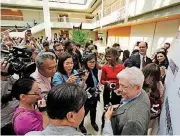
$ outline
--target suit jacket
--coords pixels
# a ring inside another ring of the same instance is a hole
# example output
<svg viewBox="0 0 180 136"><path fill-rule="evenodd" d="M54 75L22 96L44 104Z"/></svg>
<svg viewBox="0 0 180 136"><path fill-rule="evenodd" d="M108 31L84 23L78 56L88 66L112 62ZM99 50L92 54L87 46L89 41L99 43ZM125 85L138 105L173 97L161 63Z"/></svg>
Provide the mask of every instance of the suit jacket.
<svg viewBox="0 0 180 136"><path fill-rule="evenodd" d="M128 62L127 63L127 67L131 67L136 66L134 67L140 68L141 60L140 61L140 56L138 53L137 55L133 55L130 57ZM146 56L146 61L145 65L150 64L148 63L152 63L152 60Z"/></svg>
<svg viewBox="0 0 180 136"><path fill-rule="evenodd" d="M113 134L116 135L145 135L147 134L148 126L150 118L150 102L149 98L147 94L143 89L141 93L137 98L121 106L113 113L111 122L112 124Z"/></svg>

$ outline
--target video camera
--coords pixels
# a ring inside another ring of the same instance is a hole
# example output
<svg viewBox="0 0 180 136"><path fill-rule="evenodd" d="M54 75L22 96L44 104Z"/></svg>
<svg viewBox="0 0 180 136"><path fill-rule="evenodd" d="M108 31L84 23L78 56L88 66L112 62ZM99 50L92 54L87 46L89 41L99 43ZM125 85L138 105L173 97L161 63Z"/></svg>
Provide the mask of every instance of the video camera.
<svg viewBox="0 0 180 136"><path fill-rule="evenodd" d="M13 75L15 73L20 75L21 76L29 75L34 72L36 68L36 64L31 62L31 60L32 52L26 48L22 47L12 47L12 49L8 51L6 50L1 50L1 53L8 54L9 56L3 59L7 61L8 61L9 65L8 69L8 73L9 75Z"/></svg>

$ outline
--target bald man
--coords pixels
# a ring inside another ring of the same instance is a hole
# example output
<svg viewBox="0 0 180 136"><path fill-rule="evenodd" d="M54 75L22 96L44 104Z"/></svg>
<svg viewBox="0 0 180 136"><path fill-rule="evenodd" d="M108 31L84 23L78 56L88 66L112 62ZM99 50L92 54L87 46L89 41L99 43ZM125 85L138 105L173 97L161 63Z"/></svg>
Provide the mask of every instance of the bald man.
<svg viewBox="0 0 180 136"><path fill-rule="evenodd" d="M138 47L139 49L139 53L135 55L132 55L129 60L127 64L127 67L132 67L134 66L138 68L143 69L144 66L150 63L152 63L152 60L146 56L147 51L148 47L148 44L145 42L140 42Z"/></svg>

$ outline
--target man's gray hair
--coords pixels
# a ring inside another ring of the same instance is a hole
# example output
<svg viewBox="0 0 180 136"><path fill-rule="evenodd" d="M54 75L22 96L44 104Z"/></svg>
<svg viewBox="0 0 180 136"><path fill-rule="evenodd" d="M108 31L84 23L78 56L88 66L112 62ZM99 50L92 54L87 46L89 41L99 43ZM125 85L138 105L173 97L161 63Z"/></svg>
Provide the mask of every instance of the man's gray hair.
<svg viewBox="0 0 180 136"><path fill-rule="evenodd" d="M52 60L56 59L55 54L54 54L51 52L42 52L44 53L39 53L37 57L36 58L35 62L37 67L40 68L38 67L42 67L42 65L43 65L45 60L47 59L51 59Z"/></svg>
<svg viewBox="0 0 180 136"><path fill-rule="evenodd" d="M135 67L130 67L132 68L127 68L118 73L117 77L120 81L121 78L128 80L129 82L132 86L137 85L141 87L142 88L144 81L144 76L141 70Z"/></svg>

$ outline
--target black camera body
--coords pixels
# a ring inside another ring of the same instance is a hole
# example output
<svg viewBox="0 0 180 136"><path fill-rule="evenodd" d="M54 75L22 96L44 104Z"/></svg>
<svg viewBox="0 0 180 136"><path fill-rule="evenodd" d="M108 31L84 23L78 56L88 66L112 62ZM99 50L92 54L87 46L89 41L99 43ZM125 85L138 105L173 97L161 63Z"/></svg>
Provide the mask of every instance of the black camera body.
<svg viewBox="0 0 180 136"><path fill-rule="evenodd" d="M30 74L34 72L36 68L36 64L31 62L31 60L32 52L23 47L12 47L12 50L9 50L9 57L4 59L7 61L8 61L9 65L8 72L9 75L13 75L15 73L21 75L26 75Z"/></svg>

